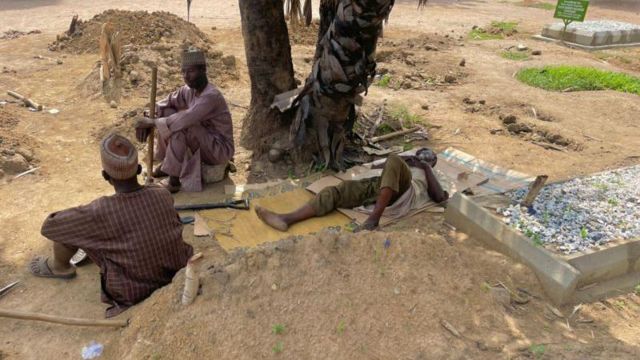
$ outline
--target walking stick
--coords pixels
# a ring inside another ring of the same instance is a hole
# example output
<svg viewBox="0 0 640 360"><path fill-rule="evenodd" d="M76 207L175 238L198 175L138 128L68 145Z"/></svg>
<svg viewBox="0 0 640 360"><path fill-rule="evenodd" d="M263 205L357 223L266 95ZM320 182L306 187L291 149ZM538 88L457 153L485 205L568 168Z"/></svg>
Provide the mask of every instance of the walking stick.
<svg viewBox="0 0 640 360"><path fill-rule="evenodd" d="M151 183L153 178L152 175L153 170L154 148L154 134L155 130L153 126L150 130L148 138L148 154L147 158L148 162L147 167L147 173L146 184ZM153 65L152 70L151 83L150 106L150 118L155 120L156 116L156 105L157 83L157 67Z"/></svg>

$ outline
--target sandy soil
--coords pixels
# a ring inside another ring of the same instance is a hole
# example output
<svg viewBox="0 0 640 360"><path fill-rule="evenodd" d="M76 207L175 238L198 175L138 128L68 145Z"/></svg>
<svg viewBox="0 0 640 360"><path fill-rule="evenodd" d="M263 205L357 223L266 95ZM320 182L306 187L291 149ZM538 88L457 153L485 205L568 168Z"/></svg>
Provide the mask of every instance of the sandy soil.
<svg viewBox="0 0 640 360"><path fill-rule="evenodd" d="M545 358L634 358L640 351L639 296L630 294L583 306L583 314L594 322L565 325L563 320L545 317L546 299L536 299L515 313L496 306L481 284L502 281L510 287L524 287L541 296L536 281L524 267L442 229L440 216L422 215L388 229L391 240L404 244L395 251L389 266L407 276L398 296L392 296L397 277L379 279L372 250L362 250L384 240L385 234L360 237L343 258L325 257L337 266L318 266L317 276L337 282L340 268L353 274L350 280L341 284L347 296L321 280L315 293L307 285L319 280L312 276L292 278L290 272L277 272L291 283L291 289L272 297L270 291L245 289L239 295L225 290L199 301L187 311L176 309L178 283L160 291L127 315L134 317L132 327L121 331L69 328L55 325L1 320L0 358L17 359L41 358L43 353L62 358L78 358L80 349L92 339L107 344L106 358L173 358L179 354L187 358L275 358L272 348L280 339L270 333L270 326L280 321L286 325L282 358L507 358L532 356L528 346L545 343ZM528 39L552 18L552 12L495 1L432 1L425 11L417 12L413 1L400 1L394 9L380 50L402 48L411 55L379 64L404 76L412 70L406 59L415 61L420 72L442 77L452 72L465 72L454 85L415 90L372 87L365 101L371 107L384 101L404 105L427 120L432 137L430 144L438 150L452 146L489 161L532 174L548 174L555 180L636 163L640 160L639 96L610 92L552 93L522 85L511 76L522 67L564 63L585 65L639 75L637 49L587 53ZM95 132L117 124L126 111L143 106L147 96L133 93L113 110L104 99L89 98L78 88L99 58L94 54L49 53L46 46L67 27L73 13L87 19L107 9L166 10L185 16L184 1L144 1L130 2L111 0L81 5L67 0L9 1L0 2L0 31L40 29L42 33L0 42L1 93L11 88L61 112L57 114L33 113L9 103L1 111L20 121L11 127L12 136L26 140L41 168L37 173L0 186L0 285L19 278L23 285L0 300L0 307L100 319L104 309L99 300L98 272L94 265L80 268L78 278L66 283L32 278L24 270L30 257L50 251L39 231L42 220L52 211L86 202L113 191L100 177ZM238 78L219 84L230 103L237 137L250 95L237 4L231 0L211 6L195 0L191 19L213 40L212 48L237 57ZM562 136L581 146L567 148L565 152L546 150L521 137L491 130L502 128L499 115L515 114L519 120ZM493 20L520 21L518 37L504 40L473 42L465 38L472 25L485 26ZM640 15L631 1L627 7L600 1L589 10L590 19L604 18L640 23ZM501 50L523 42L543 55L521 63L500 58ZM422 33L435 39L447 35L451 45L437 52L408 47L408 40L419 38ZM294 64L299 78L305 77L313 50L312 44L293 45ZM248 151L240 148L236 157L239 170L228 182L244 183L248 177L247 167L259 172ZM220 262L226 258L210 241L194 239L185 228L185 239ZM434 320L439 314L458 328L467 338L455 339ZM203 195L180 194L176 201L217 197L218 186ZM471 111L463 98L486 100L486 107ZM266 167L262 181L283 174ZM63 64L33 58L38 55L60 58ZM248 274L265 280L274 269ZM554 121L534 119L530 107ZM457 259L452 266L440 260L442 253ZM335 331L343 317L346 325L342 336ZM418 302L415 319L406 314ZM475 342L492 343L483 351ZM188 332L174 334L174 325ZM413 287L422 290L402 297ZM463 57L467 63L463 69L457 65ZM308 259L296 258L298 268ZM421 261L407 259L418 253Z"/></svg>

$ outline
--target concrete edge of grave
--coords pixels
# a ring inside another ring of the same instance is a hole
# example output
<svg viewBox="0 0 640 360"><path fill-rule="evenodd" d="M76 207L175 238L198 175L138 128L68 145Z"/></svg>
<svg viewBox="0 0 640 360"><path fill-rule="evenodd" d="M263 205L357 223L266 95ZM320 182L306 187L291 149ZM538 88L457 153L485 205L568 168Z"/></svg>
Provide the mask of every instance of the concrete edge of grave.
<svg viewBox="0 0 640 360"><path fill-rule="evenodd" d="M632 273L640 273L640 239L634 239L621 242L599 250L591 250L570 255L564 256L567 262L581 272L581 276L577 285L580 288L603 282Z"/></svg>
<svg viewBox="0 0 640 360"><path fill-rule="evenodd" d="M543 248L535 246L529 239L501 222L487 210L472 200L468 196L458 193L449 200L445 215L445 221L453 226L458 230L480 240L488 246L513 258L530 267L536 274L549 298L557 305L565 304L572 300L574 294L581 275L580 271L575 268L560 257Z"/></svg>
<svg viewBox="0 0 640 360"><path fill-rule="evenodd" d="M574 297L574 303L587 303L601 300L611 296L621 295L627 293L627 290L634 289L640 282L640 272L633 272L595 285L576 290Z"/></svg>
<svg viewBox="0 0 640 360"><path fill-rule="evenodd" d="M563 43L563 42L567 45L571 47L579 48L584 50L593 51L611 49L617 48L636 47L640 47L640 42L634 43L615 44L594 46L584 45L577 43L567 41L563 41L558 39L548 37L541 35L535 35L531 38L538 40L549 42L558 43Z"/></svg>

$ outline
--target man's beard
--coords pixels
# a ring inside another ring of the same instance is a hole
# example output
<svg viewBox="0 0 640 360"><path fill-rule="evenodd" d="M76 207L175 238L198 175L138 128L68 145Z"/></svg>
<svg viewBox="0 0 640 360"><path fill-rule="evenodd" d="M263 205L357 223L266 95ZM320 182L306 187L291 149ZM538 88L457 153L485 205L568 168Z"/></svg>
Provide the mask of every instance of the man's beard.
<svg viewBox="0 0 640 360"><path fill-rule="evenodd" d="M202 75L195 79L191 84L186 84L192 89L200 90L202 89L206 86L208 82L206 74L202 74Z"/></svg>

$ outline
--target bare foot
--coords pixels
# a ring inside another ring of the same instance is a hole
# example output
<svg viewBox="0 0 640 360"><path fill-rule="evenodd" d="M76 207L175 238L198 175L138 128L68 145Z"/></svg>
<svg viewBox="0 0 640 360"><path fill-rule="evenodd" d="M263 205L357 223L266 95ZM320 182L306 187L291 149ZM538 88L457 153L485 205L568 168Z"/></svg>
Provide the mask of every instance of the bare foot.
<svg viewBox="0 0 640 360"><path fill-rule="evenodd" d="M279 215L260 206L256 206L255 210L257 215L263 222L271 227L276 229L280 231L287 231L288 225L283 221Z"/></svg>

